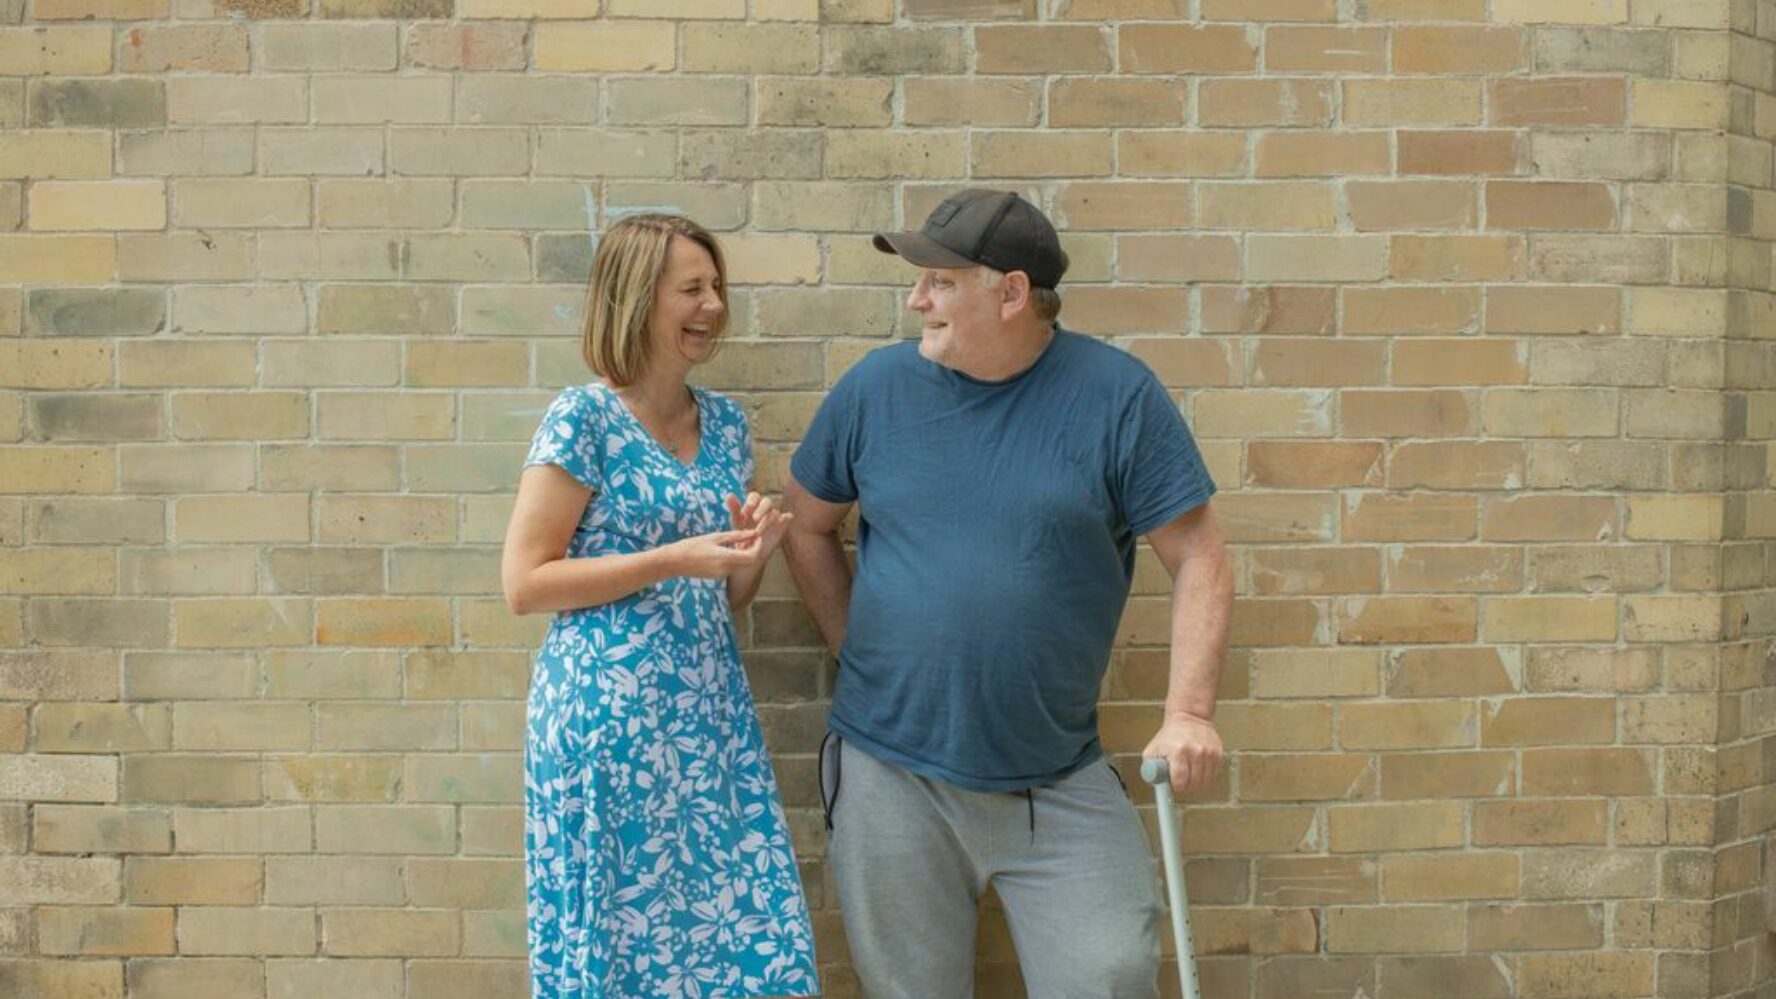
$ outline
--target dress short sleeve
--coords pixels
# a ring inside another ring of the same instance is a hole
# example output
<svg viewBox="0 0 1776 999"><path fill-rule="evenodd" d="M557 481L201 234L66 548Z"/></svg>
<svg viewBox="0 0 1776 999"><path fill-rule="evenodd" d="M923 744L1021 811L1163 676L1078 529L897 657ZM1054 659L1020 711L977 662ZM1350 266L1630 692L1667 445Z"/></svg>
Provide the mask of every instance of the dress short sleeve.
<svg viewBox="0 0 1776 999"><path fill-rule="evenodd" d="M603 423L593 397L584 388L571 387L564 390L549 407L542 418L524 462L525 466L549 464L561 467L582 484L598 492L603 484L601 444L604 434Z"/></svg>

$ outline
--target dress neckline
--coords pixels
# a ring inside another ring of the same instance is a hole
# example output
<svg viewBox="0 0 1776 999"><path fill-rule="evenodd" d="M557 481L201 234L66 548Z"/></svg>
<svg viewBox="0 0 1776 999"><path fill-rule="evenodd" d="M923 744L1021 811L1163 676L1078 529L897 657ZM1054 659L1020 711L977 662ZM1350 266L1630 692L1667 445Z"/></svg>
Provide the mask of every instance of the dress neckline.
<svg viewBox="0 0 1776 999"><path fill-rule="evenodd" d="M704 392L696 386L687 384L692 394L694 404L697 410L697 449L688 461L680 458L662 441L652 433L617 390L600 379L596 379L591 384L603 390L633 426L660 454L681 470L689 471L700 464L706 451L706 433L709 421Z"/></svg>

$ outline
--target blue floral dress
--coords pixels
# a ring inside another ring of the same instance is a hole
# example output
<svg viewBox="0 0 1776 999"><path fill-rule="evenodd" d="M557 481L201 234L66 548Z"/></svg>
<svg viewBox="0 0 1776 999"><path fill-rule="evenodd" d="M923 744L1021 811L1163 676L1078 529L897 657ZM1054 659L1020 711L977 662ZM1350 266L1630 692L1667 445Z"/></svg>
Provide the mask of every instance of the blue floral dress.
<svg viewBox="0 0 1776 999"><path fill-rule="evenodd" d="M557 614L536 660L527 712L525 842L532 993L535 999L727 999L818 994L811 925L774 776L743 669L723 580L674 578L605 605ZM568 546L570 557L637 552L732 526L723 499L745 494L754 470L747 424L737 403L717 394L694 389L702 429L698 455L687 466L664 449L609 386L595 382L563 391L541 421L525 463L558 465L594 492Z"/></svg>

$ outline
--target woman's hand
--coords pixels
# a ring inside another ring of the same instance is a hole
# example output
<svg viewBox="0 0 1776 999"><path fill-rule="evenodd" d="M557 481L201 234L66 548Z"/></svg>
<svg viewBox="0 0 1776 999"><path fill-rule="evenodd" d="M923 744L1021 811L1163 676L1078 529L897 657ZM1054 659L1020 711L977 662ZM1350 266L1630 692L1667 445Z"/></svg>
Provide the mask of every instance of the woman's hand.
<svg viewBox="0 0 1776 999"><path fill-rule="evenodd" d="M757 536L751 546L757 546L758 564L763 565L777 548L793 517L790 513L777 509L773 500L756 492L750 492L743 504L736 496L729 495L726 501L735 529L755 531Z"/></svg>
<svg viewBox="0 0 1776 999"><path fill-rule="evenodd" d="M760 539L760 532L751 528L692 536L662 547L671 561L675 575L707 579L723 579L758 562L756 552Z"/></svg>

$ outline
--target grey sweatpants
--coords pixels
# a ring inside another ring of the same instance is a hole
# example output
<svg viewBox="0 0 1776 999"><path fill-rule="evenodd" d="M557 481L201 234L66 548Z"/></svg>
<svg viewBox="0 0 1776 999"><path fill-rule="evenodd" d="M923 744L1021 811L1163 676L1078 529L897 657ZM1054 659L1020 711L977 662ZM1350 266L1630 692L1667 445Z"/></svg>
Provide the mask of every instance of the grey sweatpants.
<svg viewBox="0 0 1776 999"><path fill-rule="evenodd" d="M869 999L969 999L972 995L978 900L990 882L1003 903L1030 999L1154 999L1157 995L1160 910L1153 857L1141 822L1108 761L1099 760L1052 785L1024 793L980 793L927 779L881 761L834 737L821 763L826 793L833 795L829 858L855 969Z"/></svg>

